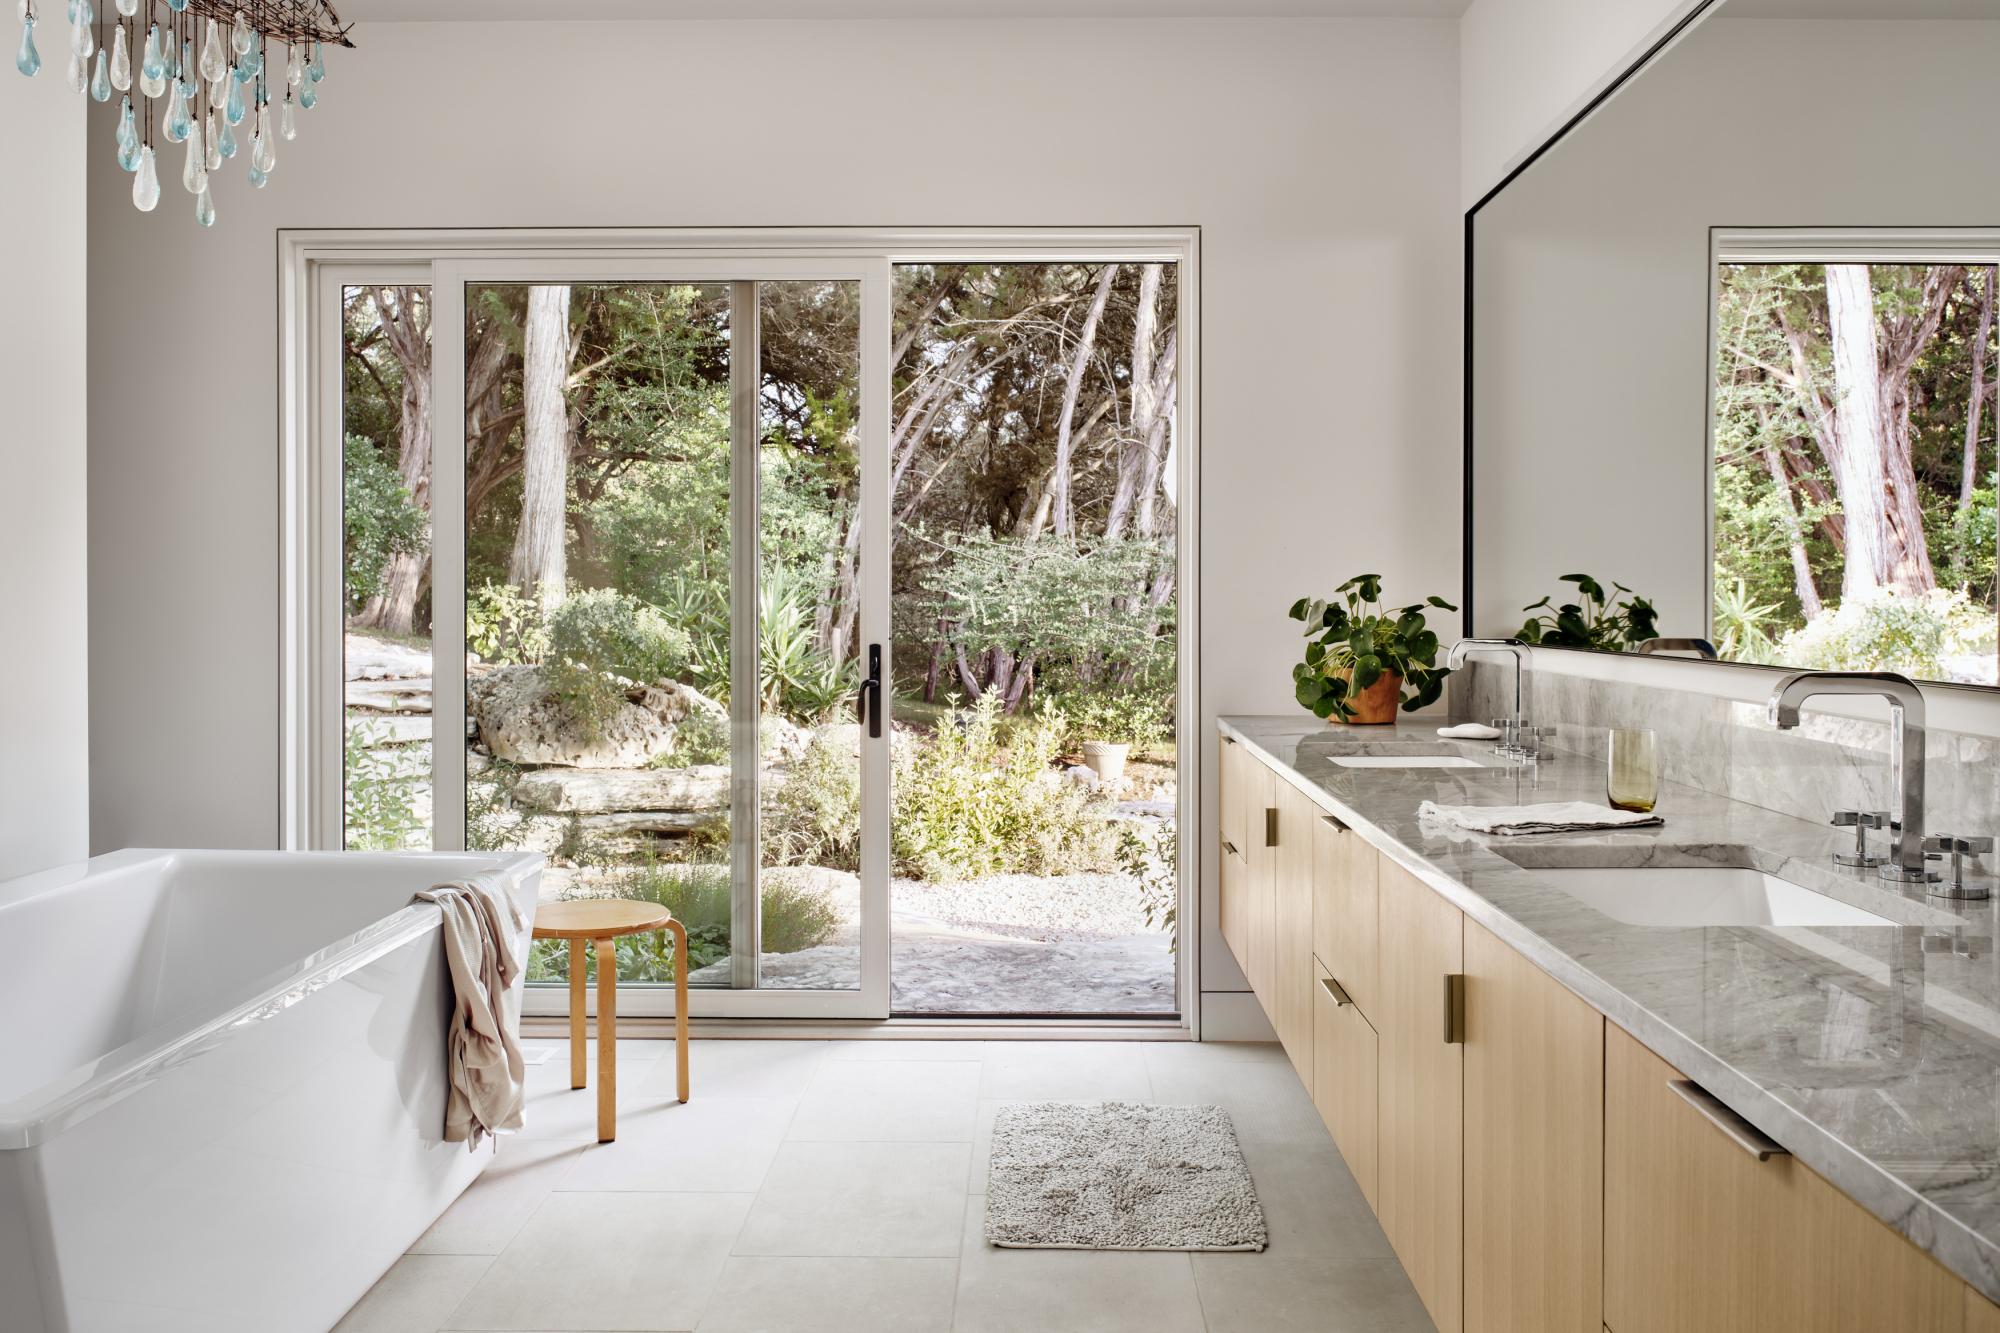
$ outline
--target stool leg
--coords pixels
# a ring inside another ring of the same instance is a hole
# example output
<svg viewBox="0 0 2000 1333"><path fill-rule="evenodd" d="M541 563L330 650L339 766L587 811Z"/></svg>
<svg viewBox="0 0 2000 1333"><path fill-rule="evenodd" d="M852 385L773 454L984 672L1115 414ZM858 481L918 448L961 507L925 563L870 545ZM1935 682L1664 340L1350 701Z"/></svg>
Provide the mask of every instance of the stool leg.
<svg viewBox="0 0 2000 1333"><path fill-rule="evenodd" d="M684 925L677 920L669 922L668 927L674 938L675 953L676 1023L678 1099L683 1104L689 1100L689 1013L687 935Z"/></svg>
<svg viewBox="0 0 2000 1333"><path fill-rule="evenodd" d="M614 940L608 937L597 940L598 974L598 1042L599 1046L598 1129L599 1142L610 1142L615 1139L616 1125L615 1099L616 1095L616 993L617 971Z"/></svg>
<svg viewBox="0 0 2000 1333"><path fill-rule="evenodd" d="M569 943L570 1032L570 1052L572 1089L583 1089L587 1084L586 1055L586 974L587 960L585 941L573 938Z"/></svg>

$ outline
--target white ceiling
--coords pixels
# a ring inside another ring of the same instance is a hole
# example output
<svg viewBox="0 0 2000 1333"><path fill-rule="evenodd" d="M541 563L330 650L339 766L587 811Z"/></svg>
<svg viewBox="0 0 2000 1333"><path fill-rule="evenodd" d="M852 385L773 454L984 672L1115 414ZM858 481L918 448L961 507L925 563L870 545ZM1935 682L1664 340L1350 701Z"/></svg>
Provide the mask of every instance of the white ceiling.
<svg viewBox="0 0 2000 1333"><path fill-rule="evenodd" d="M1818 19L1969 19L2000 20L2000 0L1725 0L1719 13L1724 17L1747 18Z"/></svg>
<svg viewBox="0 0 2000 1333"><path fill-rule="evenodd" d="M465 20L632 19L952 19L983 18L1184 18L1459 17L1471 0L563 0L559 5L547 0L333 0L343 20L361 22Z"/></svg>

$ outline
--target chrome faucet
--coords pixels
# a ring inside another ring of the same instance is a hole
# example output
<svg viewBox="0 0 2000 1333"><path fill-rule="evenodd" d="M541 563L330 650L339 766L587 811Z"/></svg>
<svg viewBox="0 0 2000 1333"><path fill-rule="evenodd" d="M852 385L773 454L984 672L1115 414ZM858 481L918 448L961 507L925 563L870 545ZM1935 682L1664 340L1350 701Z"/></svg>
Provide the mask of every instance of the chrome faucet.
<svg viewBox="0 0 2000 1333"><path fill-rule="evenodd" d="M1512 719L1504 720L1503 735L1495 749L1504 754L1525 754L1533 750L1525 713L1525 671L1526 645L1521 639L1510 638L1464 638L1455 643L1449 652L1446 663L1448 670L1458 670L1471 653L1484 651L1508 653L1514 661L1514 703Z"/></svg>
<svg viewBox="0 0 2000 1333"><path fill-rule="evenodd" d="M1878 696L1890 703L1890 763L1895 784L1896 821L1891 824L1892 844L1889 858L1877 871L1882 879L1906 883L1928 883L1932 877L1927 867L1924 827L1925 775L1925 704L1919 688L1905 676L1889 672L1835 672L1803 671L1782 678L1768 701L1768 718L1776 728L1788 730L1799 726L1799 706L1807 699L1819 695Z"/></svg>
<svg viewBox="0 0 2000 1333"><path fill-rule="evenodd" d="M1639 642L1636 650L1639 654L1648 655L1688 652L1706 660L1718 660L1718 652L1710 641L1697 637L1666 638L1656 637Z"/></svg>

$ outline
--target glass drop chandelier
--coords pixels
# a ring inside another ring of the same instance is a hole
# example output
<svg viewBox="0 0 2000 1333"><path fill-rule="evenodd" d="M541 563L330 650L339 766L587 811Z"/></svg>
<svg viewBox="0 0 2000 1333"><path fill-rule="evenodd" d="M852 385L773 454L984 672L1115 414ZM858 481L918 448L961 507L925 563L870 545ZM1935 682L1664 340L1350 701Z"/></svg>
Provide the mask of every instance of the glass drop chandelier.
<svg viewBox="0 0 2000 1333"><path fill-rule="evenodd" d="M295 139L298 112L314 108L325 73L324 46L352 46L329 0L48 0L67 5L69 57L67 79L71 91L103 104L122 94L115 137L118 165L133 177L132 200L141 212L156 209L161 192L155 149L155 133L186 148L181 183L194 200L195 217L202 227L214 226L216 215L210 176L247 143L250 185L263 188L276 166L276 139ZM22 29L16 64L22 75L35 76L43 65L36 41L38 0L18 0ZM283 69L267 68L267 57L282 43ZM275 116L270 105L273 80L283 81Z"/></svg>

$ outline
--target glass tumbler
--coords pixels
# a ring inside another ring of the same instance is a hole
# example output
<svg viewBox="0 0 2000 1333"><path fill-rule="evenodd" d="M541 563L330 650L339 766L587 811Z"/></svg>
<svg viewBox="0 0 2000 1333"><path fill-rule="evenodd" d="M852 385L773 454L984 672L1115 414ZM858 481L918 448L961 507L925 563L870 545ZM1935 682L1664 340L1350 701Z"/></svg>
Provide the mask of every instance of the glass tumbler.
<svg viewBox="0 0 2000 1333"><path fill-rule="evenodd" d="M1650 813L1658 801L1658 782L1654 731L1639 729L1614 729L1609 733L1607 767L1608 798L1611 805L1620 810Z"/></svg>

